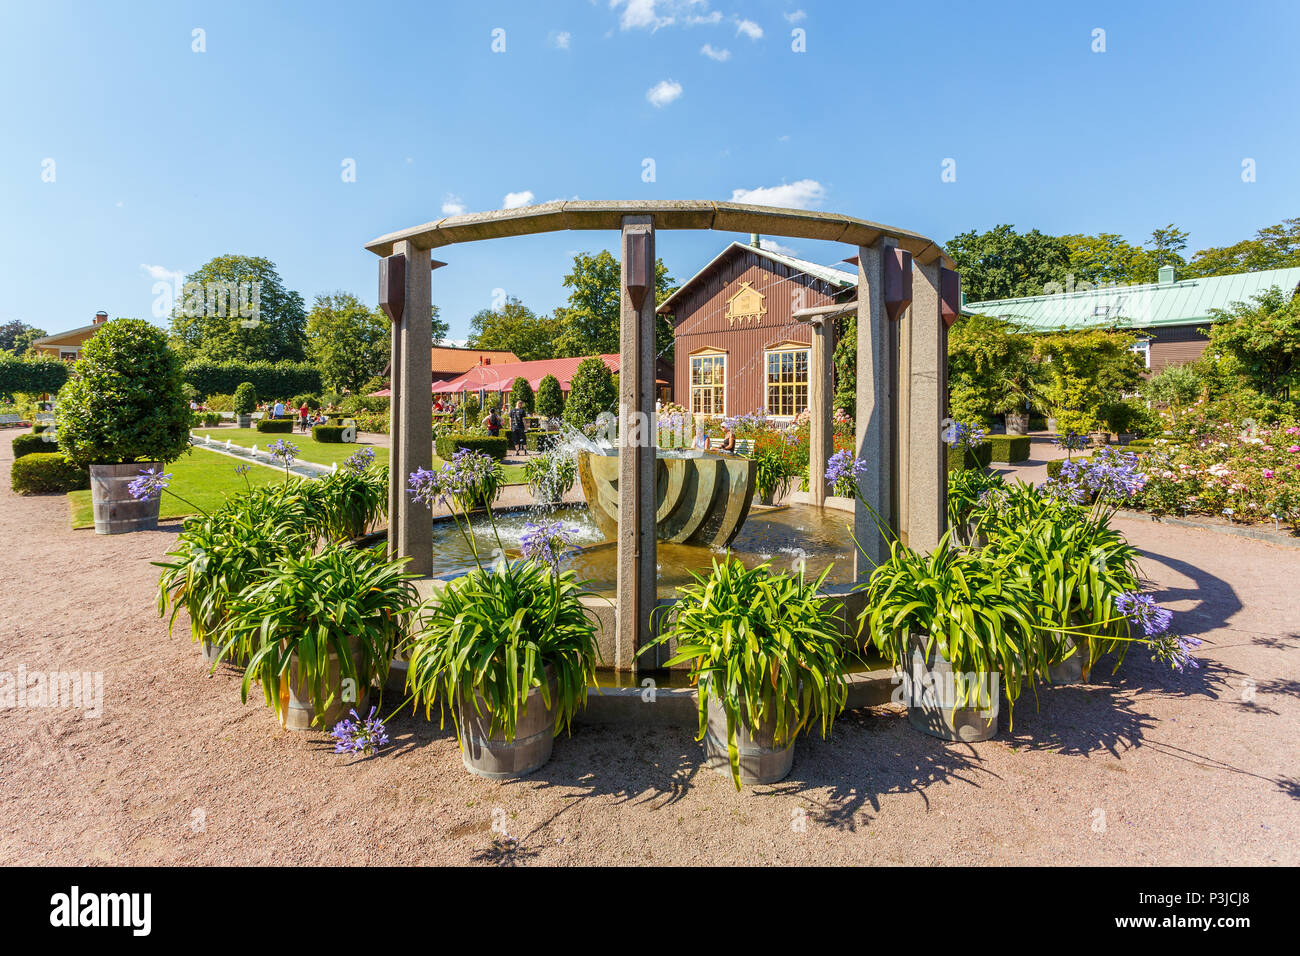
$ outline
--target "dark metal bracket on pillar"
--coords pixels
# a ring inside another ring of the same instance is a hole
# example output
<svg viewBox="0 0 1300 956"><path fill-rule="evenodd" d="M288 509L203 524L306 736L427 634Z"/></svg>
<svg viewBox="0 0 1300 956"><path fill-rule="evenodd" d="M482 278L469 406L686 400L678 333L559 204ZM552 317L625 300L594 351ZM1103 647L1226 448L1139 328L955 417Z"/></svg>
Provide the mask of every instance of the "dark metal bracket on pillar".
<svg viewBox="0 0 1300 956"><path fill-rule="evenodd" d="M640 310L646 296L654 285L654 265L650 260L651 256L652 234L646 231L626 231L623 236L623 253L626 266L626 287L634 309Z"/></svg>
<svg viewBox="0 0 1300 956"><path fill-rule="evenodd" d="M405 303L405 285L406 259L404 253L381 258L379 265L379 305L392 323L397 324L401 322Z"/></svg>
<svg viewBox="0 0 1300 956"><path fill-rule="evenodd" d="M911 253L896 247L886 250L883 260L883 274L884 302L888 318L897 321L903 310L911 304L913 299L912 270L912 258Z"/></svg>
<svg viewBox="0 0 1300 956"><path fill-rule="evenodd" d="M940 267L939 274L940 308L942 317L946 327L951 327L961 313L960 275L955 271Z"/></svg>

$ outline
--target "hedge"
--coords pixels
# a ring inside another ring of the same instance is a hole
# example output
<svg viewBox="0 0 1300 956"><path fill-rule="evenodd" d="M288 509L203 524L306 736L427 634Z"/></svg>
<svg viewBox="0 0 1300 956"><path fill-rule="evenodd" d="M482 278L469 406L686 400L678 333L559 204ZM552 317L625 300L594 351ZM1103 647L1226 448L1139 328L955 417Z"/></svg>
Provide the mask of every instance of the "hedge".
<svg viewBox="0 0 1300 956"><path fill-rule="evenodd" d="M499 461L505 459L508 448L508 439L502 435L497 437L473 435L449 435L438 438L435 446L438 457L449 462L458 450L463 448L487 454Z"/></svg>
<svg viewBox="0 0 1300 956"><path fill-rule="evenodd" d="M1046 468L1048 477L1053 479L1058 478L1061 470L1066 461L1071 459L1056 459L1048 462ZM1089 460L1089 456L1075 456L1072 460L1076 462L1085 462Z"/></svg>
<svg viewBox="0 0 1300 956"><path fill-rule="evenodd" d="M346 428L341 425L327 424L325 425L317 425L312 428L312 436L315 441L323 443L343 443L342 433Z"/></svg>
<svg viewBox="0 0 1300 956"><path fill-rule="evenodd" d="M255 427L258 432L278 434L283 433L292 433L294 427L294 423L293 419L285 418L273 419L260 419L255 423Z"/></svg>
<svg viewBox="0 0 1300 956"><path fill-rule="evenodd" d="M14 461L11 471L11 484L13 491L20 494L67 493L71 491L88 489L90 485L88 467L74 465L68 461L61 452L53 452L28 454Z"/></svg>
<svg viewBox="0 0 1300 956"><path fill-rule="evenodd" d="M234 361L218 362L200 359L189 362L182 369L183 380L194 387L200 395L233 394L241 383L250 382L259 396L282 396L320 393L322 389L319 370L309 362Z"/></svg>
<svg viewBox="0 0 1300 956"><path fill-rule="evenodd" d="M0 354L0 395L11 395L15 393L36 394L57 393L68 378L68 364L50 355L40 358L21 358L7 354Z"/></svg>
<svg viewBox="0 0 1300 956"><path fill-rule="evenodd" d="M192 427L196 428L201 427L215 427L221 424L222 420L221 414L217 412L195 412L192 416L191 423Z"/></svg>
<svg viewBox="0 0 1300 956"><path fill-rule="evenodd" d="M562 433L538 430L529 430L526 434L526 448L533 452L544 452L556 445L561 437Z"/></svg>
<svg viewBox="0 0 1300 956"><path fill-rule="evenodd" d="M15 459L34 453L46 453L57 450L57 443L53 441L47 441L43 435L36 433L26 433L15 436L12 443L13 455Z"/></svg>
<svg viewBox="0 0 1300 956"><path fill-rule="evenodd" d="M985 442L990 451L990 461L1013 463L1025 461L1030 457L1031 442L1029 436L1001 435L986 436Z"/></svg>
<svg viewBox="0 0 1300 956"><path fill-rule="evenodd" d="M45 422L38 422L33 425L32 433L38 435L54 428L53 423Z"/></svg>
<svg viewBox="0 0 1300 956"><path fill-rule="evenodd" d="M992 459L992 447L987 438L984 443L973 450L968 450L961 447L949 445L947 449L947 472L958 471L987 467Z"/></svg>

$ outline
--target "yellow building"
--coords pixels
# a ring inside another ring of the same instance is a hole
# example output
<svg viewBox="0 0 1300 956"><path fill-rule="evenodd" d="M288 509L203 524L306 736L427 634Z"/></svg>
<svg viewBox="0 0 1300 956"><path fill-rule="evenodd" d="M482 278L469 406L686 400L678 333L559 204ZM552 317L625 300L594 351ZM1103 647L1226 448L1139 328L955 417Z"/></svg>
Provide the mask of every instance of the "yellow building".
<svg viewBox="0 0 1300 956"><path fill-rule="evenodd" d="M51 354L67 361L72 361L79 357L81 348L108 320L108 313L100 309L95 315L90 325L64 332L50 335L35 340L30 344L33 350Z"/></svg>

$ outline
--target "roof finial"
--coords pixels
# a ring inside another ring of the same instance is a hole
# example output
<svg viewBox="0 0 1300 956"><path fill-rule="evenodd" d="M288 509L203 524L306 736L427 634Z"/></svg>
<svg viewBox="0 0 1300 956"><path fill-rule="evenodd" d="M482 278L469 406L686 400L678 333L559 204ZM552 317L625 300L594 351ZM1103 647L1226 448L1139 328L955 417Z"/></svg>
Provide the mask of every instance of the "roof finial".
<svg viewBox="0 0 1300 956"><path fill-rule="evenodd" d="M750 246L756 249L761 248L761 236L757 233L750 233Z"/></svg>

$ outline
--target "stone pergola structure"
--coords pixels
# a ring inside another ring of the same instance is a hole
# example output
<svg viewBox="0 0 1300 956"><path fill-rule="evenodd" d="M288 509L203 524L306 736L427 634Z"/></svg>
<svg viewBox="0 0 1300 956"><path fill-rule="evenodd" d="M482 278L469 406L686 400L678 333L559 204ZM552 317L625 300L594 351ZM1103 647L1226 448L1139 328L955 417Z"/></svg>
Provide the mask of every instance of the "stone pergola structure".
<svg viewBox="0 0 1300 956"><path fill-rule="evenodd" d="M621 233L620 426L619 511L616 631L613 667L635 671L637 650L649 640L656 597L655 448L651 426L655 415L655 238L657 230L700 229L843 242L853 247L859 276L857 301L794 313L814 326L809 368L811 425L810 490L820 504L826 495L825 464L832 449L834 315L853 309L857 312L856 452L870 467L859 479L859 494L875 514L858 506L853 531L859 547L854 573L860 581L888 554L889 544L876 521L918 551L933 548L945 530L946 450L940 434L946 413L946 335L959 310L959 279L942 247L921 234L843 215L724 202L696 201L579 201L575 200L445 218L382 236L364 247L380 257L380 303L392 322L392 365L389 554L410 557L409 570L427 576L432 568L432 526L427 509L412 502L405 490L409 473L432 464L431 331L431 270L446 264L431 258L432 250L459 243L564 230L617 230Z"/></svg>

